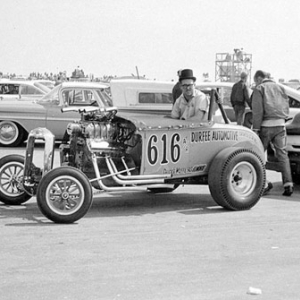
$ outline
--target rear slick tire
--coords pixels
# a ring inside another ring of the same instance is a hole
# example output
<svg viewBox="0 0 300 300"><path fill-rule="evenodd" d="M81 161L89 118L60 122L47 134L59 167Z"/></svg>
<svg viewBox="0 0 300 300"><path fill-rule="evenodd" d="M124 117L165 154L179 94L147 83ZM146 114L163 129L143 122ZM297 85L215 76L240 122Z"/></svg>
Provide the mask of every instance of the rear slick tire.
<svg viewBox="0 0 300 300"><path fill-rule="evenodd" d="M250 149L238 148L227 148L218 153L214 159L210 168L208 178L209 189L212 196L216 203L228 210L246 210L252 208L259 200L263 193L266 180L266 173L264 163L257 153Z"/></svg>

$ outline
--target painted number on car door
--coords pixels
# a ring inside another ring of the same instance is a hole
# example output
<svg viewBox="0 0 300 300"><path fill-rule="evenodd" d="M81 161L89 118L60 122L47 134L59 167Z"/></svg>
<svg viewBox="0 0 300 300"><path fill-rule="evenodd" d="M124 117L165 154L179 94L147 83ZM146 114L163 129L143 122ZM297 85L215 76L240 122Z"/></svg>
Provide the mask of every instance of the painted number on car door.
<svg viewBox="0 0 300 300"><path fill-rule="evenodd" d="M172 163L176 163L180 158L180 144L179 146L180 138L180 134L176 133L169 137L167 134L163 134L160 139L155 135L150 136L147 147L147 154L148 160L150 165L154 165L159 162L161 165L167 164L171 161Z"/></svg>

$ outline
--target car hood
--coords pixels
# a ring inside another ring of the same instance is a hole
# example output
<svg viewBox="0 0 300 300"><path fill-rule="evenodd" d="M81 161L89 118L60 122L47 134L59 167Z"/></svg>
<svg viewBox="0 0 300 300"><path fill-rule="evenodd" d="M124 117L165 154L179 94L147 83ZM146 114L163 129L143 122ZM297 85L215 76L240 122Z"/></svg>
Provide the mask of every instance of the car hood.
<svg viewBox="0 0 300 300"><path fill-rule="evenodd" d="M150 129L162 129L181 128L185 128L187 129L203 127L203 129L207 129L210 127L207 125L200 125L200 123L194 121L174 119L168 115L164 115L156 114L158 115L138 113L128 112L118 112L117 116L126 119L130 121L135 125L137 129L141 130ZM226 129L230 129L249 130L248 128L235 125L220 123L214 123L214 128L224 128L226 125Z"/></svg>
<svg viewBox="0 0 300 300"><path fill-rule="evenodd" d="M164 128L180 126L180 124L185 122L185 125L187 121L180 120L176 119L172 119L171 117L165 115L161 115L157 114L158 115L140 113L130 112L125 112L121 111L123 112L118 112L117 116L126 119L130 121L139 129L163 128Z"/></svg>

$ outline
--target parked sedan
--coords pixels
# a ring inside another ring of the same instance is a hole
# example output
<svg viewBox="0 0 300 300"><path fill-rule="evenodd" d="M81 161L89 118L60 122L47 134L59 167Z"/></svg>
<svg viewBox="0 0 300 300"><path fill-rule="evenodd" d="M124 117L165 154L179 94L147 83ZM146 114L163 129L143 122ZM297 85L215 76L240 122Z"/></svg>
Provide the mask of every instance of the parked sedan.
<svg viewBox="0 0 300 300"><path fill-rule="evenodd" d="M64 82L54 88L47 94L35 103L28 101L5 101L1 102L0 119L0 146L17 146L26 140L28 133L33 129L39 127L45 127L51 131L55 136L57 140L62 140L68 123L71 121L80 119L78 113L74 112L70 112L62 114L61 109L70 106L76 107L87 106L97 106L101 107L108 106L112 106L112 101L104 89L108 87L106 84L81 82Z"/></svg>
<svg viewBox="0 0 300 300"><path fill-rule="evenodd" d="M115 106L117 106L120 111L140 112L154 114L166 114L170 112L172 108L172 89L174 85L174 82L164 82L147 80L119 79L110 81L110 92ZM235 122L236 120L234 112L230 102L230 98L232 87L234 83L226 82L197 82L196 86L198 89L203 91L213 89L217 90L228 118L231 122ZM287 86L281 85L285 90L289 98L290 104L290 117L293 117L296 113L300 111L300 92ZM249 107L246 107L245 120L244 126L251 127L252 112ZM253 91L249 89L250 92Z"/></svg>
<svg viewBox="0 0 300 300"><path fill-rule="evenodd" d="M36 100L42 97L50 91L50 88L38 82L33 81L19 80L0 79L0 100Z"/></svg>

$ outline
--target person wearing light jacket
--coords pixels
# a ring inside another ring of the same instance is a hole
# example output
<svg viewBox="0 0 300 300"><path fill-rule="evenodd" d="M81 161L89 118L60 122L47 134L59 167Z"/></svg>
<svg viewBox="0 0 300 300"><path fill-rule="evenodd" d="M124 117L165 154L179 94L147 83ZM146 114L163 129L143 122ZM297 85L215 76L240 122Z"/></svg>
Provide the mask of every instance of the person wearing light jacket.
<svg viewBox="0 0 300 300"><path fill-rule="evenodd" d="M272 80L268 78L269 73L259 70L254 74L254 79L256 86L253 92L252 99L253 123L253 131L257 132L261 140L265 150L266 150L271 143L275 150L275 154L279 162L284 190L283 195L286 196L291 196L293 192L293 184L289 160L286 148L286 132L285 123L289 113L289 104L288 97L282 87L281 87ZM271 189L272 185L270 185L264 190L267 191Z"/></svg>

